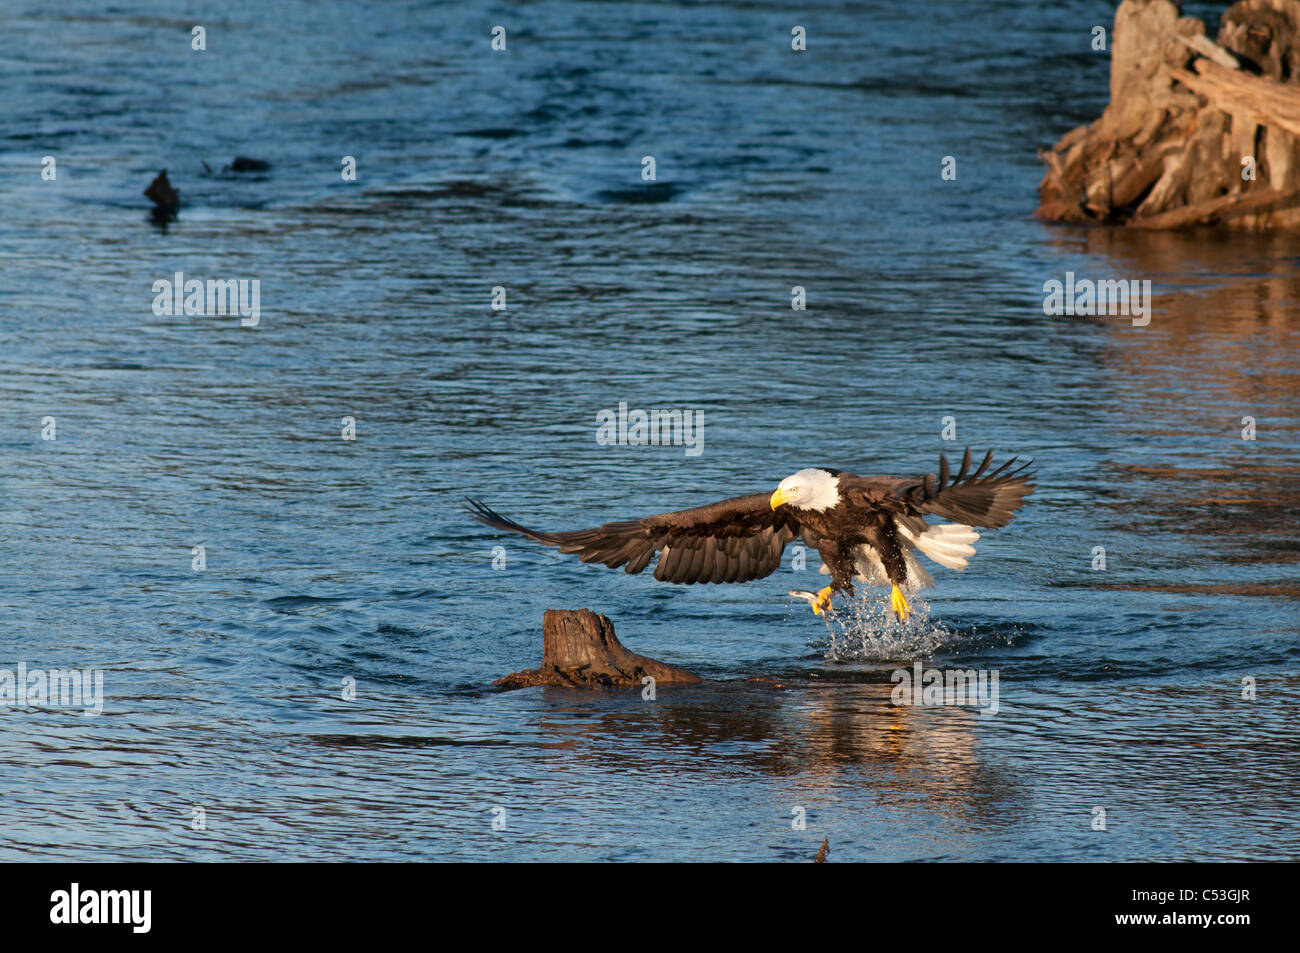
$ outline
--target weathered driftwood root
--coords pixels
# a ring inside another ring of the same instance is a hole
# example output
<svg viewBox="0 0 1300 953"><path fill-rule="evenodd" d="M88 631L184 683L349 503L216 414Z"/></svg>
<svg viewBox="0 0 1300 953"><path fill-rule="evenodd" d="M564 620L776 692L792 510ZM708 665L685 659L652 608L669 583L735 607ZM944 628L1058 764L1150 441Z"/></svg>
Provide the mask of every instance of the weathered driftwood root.
<svg viewBox="0 0 1300 953"><path fill-rule="evenodd" d="M677 667L630 652L619 642L609 619L590 610L546 610L544 617L543 633L544 637L543 658L540 668L516 673L497 680L493 685L504 690L544 685L575 687L642 687L642 677L651 676L657 685L701 682L700 677Z"/></svg>
<svg viewBox="0 0 1300 953"><path fill-rule="evenodd" d="M1049 150L1039 153L1048 167L1040 186L1039 217L1060 222L1123 224L1143 228L1171 228L1210 222L1253 228L1300 226L1300 0L1241 0L1226 10L1216 42L1207 38L1202 21L1182 16L1171 0L1124 0L1117 10L1111 38L1110 104L1097 122L1074 129Z"/></svg>

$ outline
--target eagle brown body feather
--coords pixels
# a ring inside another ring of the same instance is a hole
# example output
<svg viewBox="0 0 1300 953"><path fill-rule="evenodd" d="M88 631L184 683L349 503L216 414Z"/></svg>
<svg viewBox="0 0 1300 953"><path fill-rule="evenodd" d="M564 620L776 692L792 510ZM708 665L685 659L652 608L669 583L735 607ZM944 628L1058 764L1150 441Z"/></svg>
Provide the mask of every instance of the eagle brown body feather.
<svg viewBox="0 0 1300 953"><path fill-rule="evenodd" d="M975 527L994 528L1008 524L1033 487L1024 465L1013 469L1015 457L989 473L991 450L974 472L970 472L971 454L967 448L960 471L951 478L947 459L941 455L939 474L910 479L881 476L865 477L829 470L838 480L839 503L821 512L789 505L771 509L768 492L745 495L690 509L605 524L585 531L545 532L532 530L496 513L479 501L469 500L473 517L490 526L519 534L592 562L638 574L659 553L654 578L674 584L740 582L766 577L780 567L784 547L797 537L818 551L831 572L833 589L852 593L856 549L865 543L875 549L890 581L900 586L906 579L905 542L900 536L899 525L916 535L926 532L925 516L932 515Z"/></svg>

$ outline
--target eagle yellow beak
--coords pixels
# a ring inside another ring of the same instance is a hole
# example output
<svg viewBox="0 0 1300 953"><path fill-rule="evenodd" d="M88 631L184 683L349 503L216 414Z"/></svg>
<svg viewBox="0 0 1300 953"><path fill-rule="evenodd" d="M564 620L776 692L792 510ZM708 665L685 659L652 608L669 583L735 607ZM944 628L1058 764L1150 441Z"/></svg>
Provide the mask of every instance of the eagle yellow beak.
<svg viewBox="0 0 1300 953"><path fill-rule="evenodd" d="M788 502L792 494L790 494L783 490L778 488L772 495L770 499L770 506L772 510L776 510L778 506Z"/></svg>

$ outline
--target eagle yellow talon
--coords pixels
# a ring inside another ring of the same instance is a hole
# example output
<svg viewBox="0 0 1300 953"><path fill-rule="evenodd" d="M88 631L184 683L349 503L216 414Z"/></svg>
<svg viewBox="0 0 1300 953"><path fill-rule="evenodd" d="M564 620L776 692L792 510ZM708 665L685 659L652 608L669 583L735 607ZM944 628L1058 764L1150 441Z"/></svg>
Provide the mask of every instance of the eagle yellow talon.
<svg viewBox="0 0 1300 953"><path fill-rule="evenodd" d="M832 587L828 586L818 592L816 601L812 603L812 609L815 615L820 615L828 612L831 608L831 601Z"/></svg>
<svg viewBox="0 0 1300 953"><path fill-rule="evenodd" d="M897 585L893 585L890 598L891 607L898 617L900 621L906 621L907 615L911 610Z"/></svg>

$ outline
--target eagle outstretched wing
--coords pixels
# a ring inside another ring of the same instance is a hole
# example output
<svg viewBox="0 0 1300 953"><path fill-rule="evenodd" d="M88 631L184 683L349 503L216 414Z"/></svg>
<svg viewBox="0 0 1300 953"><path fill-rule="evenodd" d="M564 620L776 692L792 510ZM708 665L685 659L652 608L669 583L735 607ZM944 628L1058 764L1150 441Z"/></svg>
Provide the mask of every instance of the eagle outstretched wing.
<svg viewBox="0 0 1300 953"><path fill-rule="evenodd" d="M764 577L779 568L784 547L801 532L798 522L787 506L773 511L769 505L770 494L759 493L733 498L695 508L630 520L606 523L596 528L564 532L534 531L496 513L480 501L469 499L471 516L489 526L525 536L543 544L558 547L561 552L577 554L583 562L600 562L611 568L625 566L626 573L640 573L657 553L661 554L653 575L657 580L676 583L705 583L742 582Z"/></svg>
<svg viewBox="0 0 1300 953"><path fill-rule="evenodd" d="M896 494L907 506L919 514L934 515L962 524L984 528L998 528L1008 524L1034 486L1027 471L1032 461L1015 466L1018 460L1015 456L987 474L994 452L989 451L975 472L971 473L972 451L967 447L959 472L951 477L947 458L941 454L939 475L930 474L899 487Z"/></svg>

